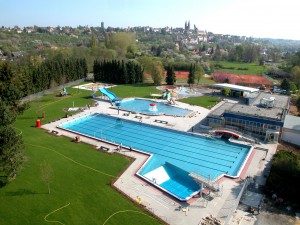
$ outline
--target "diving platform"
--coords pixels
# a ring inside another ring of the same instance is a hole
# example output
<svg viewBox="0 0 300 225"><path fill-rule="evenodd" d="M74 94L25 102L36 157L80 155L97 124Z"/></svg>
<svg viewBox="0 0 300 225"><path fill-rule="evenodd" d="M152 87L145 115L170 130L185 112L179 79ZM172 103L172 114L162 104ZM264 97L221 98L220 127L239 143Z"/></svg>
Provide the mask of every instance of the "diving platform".
<svg viewBox="0 0 300 225"><path fill-rule="evenodd" d="M200 183L204 186L201 187L205 187L211 189L213 191L217 191L221 190L219 188L219 184L215 181L213 181L202 176L198 174L191 172L193 173L189 173L189 176L193 178L197 183Z"/></svg>

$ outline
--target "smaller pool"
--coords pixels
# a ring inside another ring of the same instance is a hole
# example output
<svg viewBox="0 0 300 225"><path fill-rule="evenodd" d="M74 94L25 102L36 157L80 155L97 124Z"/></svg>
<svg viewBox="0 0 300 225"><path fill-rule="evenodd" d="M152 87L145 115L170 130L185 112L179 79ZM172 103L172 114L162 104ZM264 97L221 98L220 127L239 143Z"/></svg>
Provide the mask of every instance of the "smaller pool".
<svg viewBox="0 0 300 225"><path fill-rule="evenodd" d="M188 172L176 166L175 166L168 162L165 162L164 164L153 170L144 174L142 174L140 170L137 175L164 190L171 195L182 201L189 200L193 196L198 193L201 189L201 184L197 183L190 177Z"/></svg>
<svg viewBox="0 0 300 225"><path fill-rule="evenodd" d="M152 115L162 115L181 116L185 116L191 113L193 111L185 109L184 109L170 105L166 103L162 102L157 102L149 100L143 99L130 99L126 100L127 99L123 100L120 109L122 110L138 112L138 113ZM153 102L156 106L156 110L152 110L150 104L153 104Z"/></svg>

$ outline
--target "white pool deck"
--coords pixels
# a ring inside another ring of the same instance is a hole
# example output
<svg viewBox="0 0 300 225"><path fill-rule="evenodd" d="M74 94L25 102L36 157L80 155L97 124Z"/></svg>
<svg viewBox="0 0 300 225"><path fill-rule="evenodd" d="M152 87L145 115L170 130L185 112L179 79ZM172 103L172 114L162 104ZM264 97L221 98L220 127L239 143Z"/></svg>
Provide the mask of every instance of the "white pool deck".
<svg viewBox="0 0 300 225"><path fill-rule="evenodd" d="M234 200L241 189L241 185L238 179L222 178L220 182L223 191L217 195L212 193L210 200L208 201L202 198L195 198L188 203L178 201L137 176L135 174L148 158L150 156L133 151L129 151L123 148L120 152L113 151L114 154L122 154L135 159L133 162L114 184L114 186L134 200L138 197L141 199L140 204L169 224L176 225L196 225L201 224L201 219L207 216L212 215L224 222L229 214L232 210L235 201ZM125 116L122 110L118 116L117 110L110 108L110 103L99 99L99 105L86 110L68 118L64 118L60 120L43 125L42 128L52 131L57 131L58 135L62 135L74 139L77 135L57 128L56 126L60 124L95 112L107 114L126 119L163 127L184 131L188 131L206 117L210 110L201 107L193 106L183 103L177 102L177 106L195 111L192 117L152 116L133 114ZM250 164L243 177L250 176L256 176L256 183L261 184L265 184L265 178L264 173L265 168L270 166L270 161L276 150L277 144L259 145L270 150L265 160L261 160L265 157L265 152L256 150ZM117 149L115 146L82 136L80 140L98 148L103 145L111 150ZM248 222L242 224L254 224L255 219L243 220ZM167 121L167 124L158 123L154 120L160 120ZM232 221L228 224L237 224ZM136 118L137 115L143 118ZM180 206L189 208L179 208ZM235 213L235 221L237 220Z"/></svg>

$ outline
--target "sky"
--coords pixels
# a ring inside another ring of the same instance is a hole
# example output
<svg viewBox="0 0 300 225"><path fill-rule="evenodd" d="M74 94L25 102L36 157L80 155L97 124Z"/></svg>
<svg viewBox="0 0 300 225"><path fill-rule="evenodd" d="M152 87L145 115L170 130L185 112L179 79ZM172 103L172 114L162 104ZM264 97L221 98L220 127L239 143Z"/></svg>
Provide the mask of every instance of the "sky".
<svg viewBox="0 0 300 225"><path fill-rule="evenodd" d="M206 30L218 34L227 34L261 38L274 38L300 40L300 0L188 0L78 0L0 0L0 26L11 27L16 25L20 27L36 25L39 26L70 26L75 27L80 26L101 26L101 22L104 22L104 26L119 27L149 26L154 27L184 27L185 21L190 21L191 29L195 25L201 30Z"/></svg>

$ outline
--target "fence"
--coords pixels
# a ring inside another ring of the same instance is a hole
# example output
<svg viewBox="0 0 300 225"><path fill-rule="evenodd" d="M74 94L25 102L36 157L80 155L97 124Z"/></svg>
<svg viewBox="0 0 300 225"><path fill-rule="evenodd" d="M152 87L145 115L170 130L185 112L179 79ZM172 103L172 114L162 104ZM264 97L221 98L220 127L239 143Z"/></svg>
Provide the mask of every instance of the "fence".
<svg viewBox="0 0 300 225"><path fill-rule="evenodd" d="M86 80L85 79L85 78L78 80L61 85L54 88L49 89L30 95L25 97L20 100L23 102L25 102L34 100L44 95L53 93L54 91L63 89L65 87L69 87L80 83Z"/></svg>

